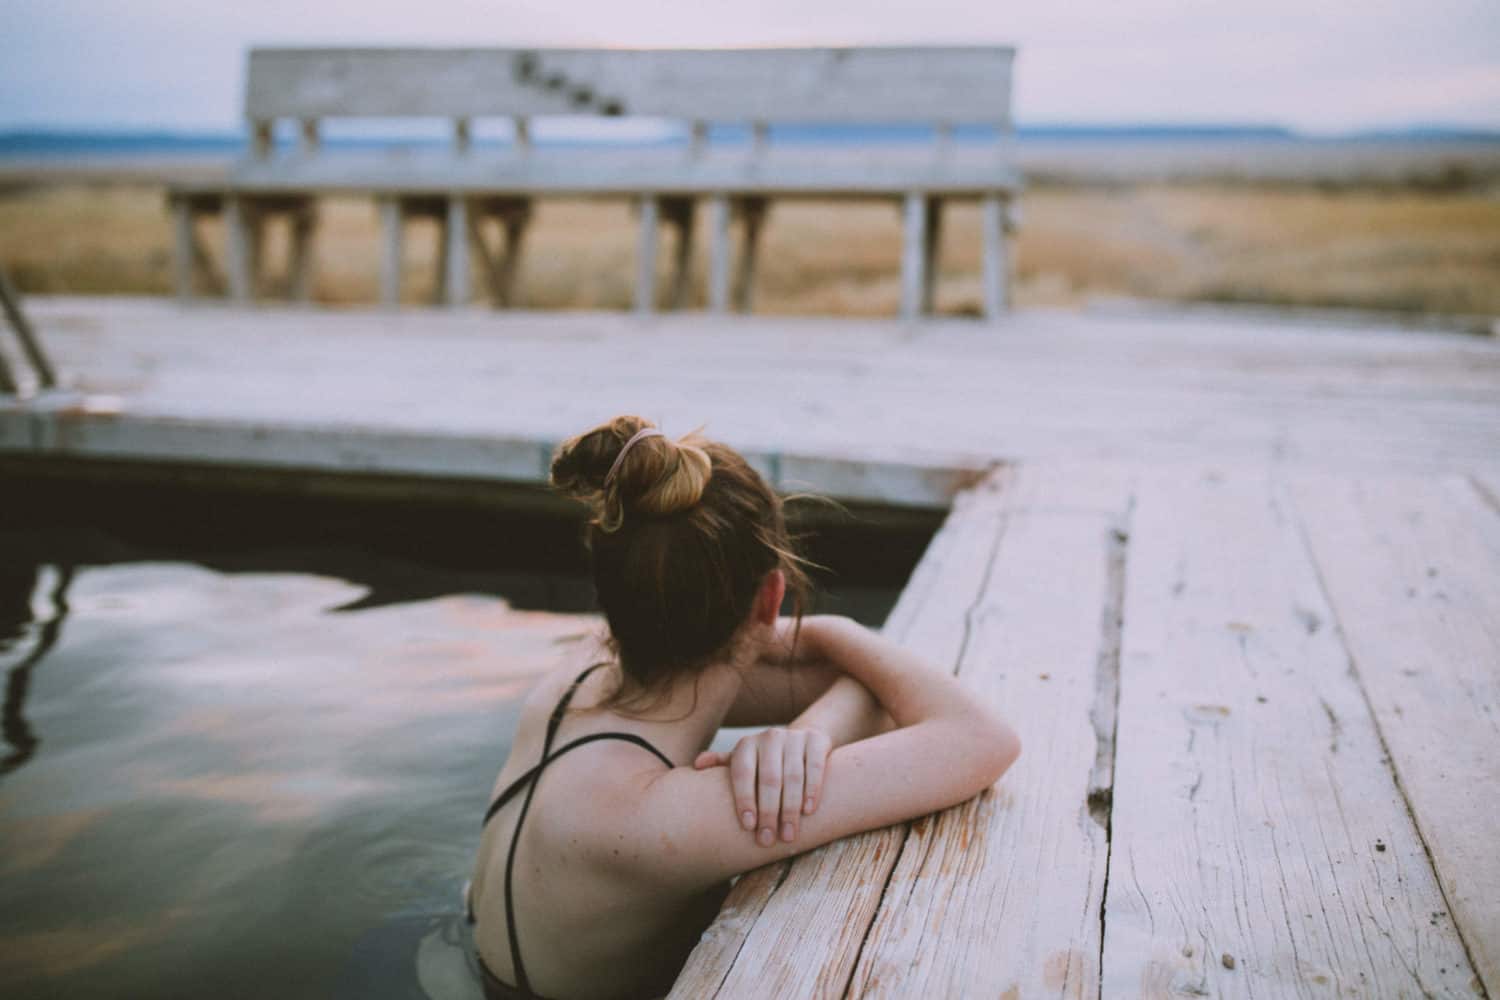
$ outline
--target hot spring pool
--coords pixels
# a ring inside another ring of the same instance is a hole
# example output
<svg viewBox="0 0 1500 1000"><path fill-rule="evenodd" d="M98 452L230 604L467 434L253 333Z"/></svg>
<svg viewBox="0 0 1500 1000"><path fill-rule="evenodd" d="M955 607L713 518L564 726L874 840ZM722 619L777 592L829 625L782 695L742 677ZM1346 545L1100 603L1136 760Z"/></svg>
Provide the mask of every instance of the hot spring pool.
<svg viewBox="0 0 1500 1000"><path fill-rule="evenodd" d="M575 524L392 507L144 488L85 493L65 484L7 482L0 535L0 667L5 679L0 781L0 996L418 997L462 994L462 963L455 964L460 889L469 872L485 801L507 748L521 697L566 644L591 642L598 629L578 560ZM830 588L830 606L878 625L927 539L887 539L872 573L870 542L830 532L813 554L835 569L854 566Z"/></svg>

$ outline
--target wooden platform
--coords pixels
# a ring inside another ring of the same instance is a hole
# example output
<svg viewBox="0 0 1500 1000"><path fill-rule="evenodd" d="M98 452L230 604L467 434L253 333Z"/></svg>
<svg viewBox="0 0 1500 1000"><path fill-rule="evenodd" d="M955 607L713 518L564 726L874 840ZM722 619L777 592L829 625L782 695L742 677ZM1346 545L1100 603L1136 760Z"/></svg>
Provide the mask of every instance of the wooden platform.
<svg viewBox="0 0 1500 1000"><path fill-rule="evenodd" d="M1500 764L1500 519L1490 499L1465 477L1336 477L1225 463L1186 468L1038 463L1001 471L960 497L886 627L998 703L1022 730L1023 757L995 788L963 806L916 822L843 841L742 879L672 996L1093 997L1262 996L1481 996L1500 988L1500 863L1494 852Z"/></svg>
<svg viewBox="0 0 1500 1000"><path fill-rule="evenodd" d="M28 309L70 392L18 406L0 404L0 453L123 458L541 483L555 442L620 412L641 412L678 434L698 426L750 453L777 484L860 500L945 507L956 490L996 462L1065 459L1163 463L1214 461L1251 466L1363 472L1461 473L1500 468L1500 342L1482 337L1226 319L1216 315L1021 311L997 328L962 319L917 322L603 314L225 308L142 299L28 299Z"/></svg>
<svg viewBox="0 0 1500 1000"><path fill-rule="evenodd" d="M956 810L832 845L743 878L681 977L674 997L847 996L1486 996L1500 992L1500 580L1500 342L1457 335L1250 323L1215 316L1022 313L1006 325L724 319L184 309L157 302L37 301L31 311L72 392L0 412L0 446L12 464L51 457L261 465L492 480L538 480L553 441L619 411L644 412L677 434L698 425L748 450L784 488L804 484L857 500L953 507L886 627L994 699L1022 730L1024 756L995 788Z"/></svg>

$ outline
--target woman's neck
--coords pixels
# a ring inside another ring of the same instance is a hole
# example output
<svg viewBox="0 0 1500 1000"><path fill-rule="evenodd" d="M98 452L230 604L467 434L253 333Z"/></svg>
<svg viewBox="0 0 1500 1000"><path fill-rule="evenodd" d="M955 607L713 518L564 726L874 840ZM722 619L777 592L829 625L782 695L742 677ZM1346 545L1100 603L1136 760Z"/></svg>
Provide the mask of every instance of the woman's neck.
<svg viewBox="0 0 1500 1000"><path fill-rule="evenodd" d="M701 671L676 678L663 690L642 695L642 708L603 709L628 730L641 732L679 764L688 762L711 742L740 693L744 665L724 661L715 663ZM595 699L591 699L590 707L597 706L599 698L620 681L619 667L612 666ZM623 693L627 707L633 692L627 688Z"/></svg>

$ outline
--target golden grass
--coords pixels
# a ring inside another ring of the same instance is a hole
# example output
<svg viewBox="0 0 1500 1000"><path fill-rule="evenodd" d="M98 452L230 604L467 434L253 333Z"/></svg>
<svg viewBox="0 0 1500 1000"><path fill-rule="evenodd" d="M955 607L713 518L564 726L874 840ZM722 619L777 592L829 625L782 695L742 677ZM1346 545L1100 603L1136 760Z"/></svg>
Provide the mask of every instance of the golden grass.
<svg viewBox="0 0 1500 1000"><path fill-rule="evenodd" d="M1123 295L1184 301L1232 301L1479 314L1500 314L1500 199L1481 193L1180 184L1103 187L1040 186L1024 194L1017 258L1017 300L1022 304L1073 304L1094 296ZM170 230L161 191L146 186L39 186L0 195L0 261L27 292L165 294L171 289ZM757 313L879 315L897 311L901 230L894 203L782 203L770 215L756 292ZM635 237L631 212L622 202L541 202L528 242L519 288L523 306L535 308L623 309L629 306ZM333 304L371 303L377 295L377 219L367 199L331 199L323 205L317 252L316 299ZM945 213L938 305L943 312L977 312L980 301L977 209L959 202ZM431 294L436 225L416 223L408 232L403 295L413 302ZM285 291L277 271L285 257L285 234L273 230L268 243L266 295ZM695 303L702 305L707 231L700 227L695 258ZM205 244L217 250L223 234L214 222L201 230ZM659 272L665 281L670 240L663 239Z"/></svg>

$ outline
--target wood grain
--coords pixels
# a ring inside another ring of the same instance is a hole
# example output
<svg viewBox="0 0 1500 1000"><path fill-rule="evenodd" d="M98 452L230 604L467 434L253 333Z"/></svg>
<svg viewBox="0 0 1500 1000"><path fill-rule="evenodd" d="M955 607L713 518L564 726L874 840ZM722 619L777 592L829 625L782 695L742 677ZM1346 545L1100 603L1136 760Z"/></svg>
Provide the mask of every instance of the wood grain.
<svg viewBox="0 0 1500 1000"><path fill-rule="evenodd" d="M1490 995L1500 995L1500 858L1496 852L1500 791L1500 517L1466 477L1367 477L1362 479L1303 476L1296 481L1296 500L1341 630L1455 920ZM1448 909L1434 903L1434 914Z"/></svg>
<svg viewBox="0 0 1500 1000"><path fill-rule="evenodd" d="M1221 471L1142 474L1137 492L1127 567L1109 884L1105 902L1103 996L1468 996L1474 977L1376 731L1296 520L1268 472L1227 467Z"/></svg>
<svg viewBox="0 0 1500 1000"><path fill-rule="evenodd" d="M961 680L996 706L1021 729L1023 756L996 786L970 802L914 823L853 976L851 995L885 997L1098 997L1101 920L1107 848L1105 812L1093 807L1108 790L1108 774L1096 771L1100 747L1108 748L1113 733L1112 677L1118 625L1118 569L1129 499L1128 474L1109 468L1018 468L1001 513L1005 526L958 669Z"/></svg>
<svg viewBox="0 0 1500 1000"><path fill-rule="evenodd" d="M753 921L720 916L690 957L671 995L675 998L772 996L807 997L842 996L907 831L905 824L838 841L772 868L786 870L768 899L759 903L768 875L760 873L736 885L725 905L726 911L755 914ZM973 611L1002 531L1001 504L1008 472L999 469L977 487L959 495L953 509L918 566L885 627L886 632L935 663L956 665L972 625Z"/></svg>

